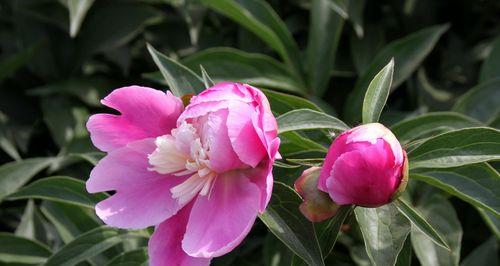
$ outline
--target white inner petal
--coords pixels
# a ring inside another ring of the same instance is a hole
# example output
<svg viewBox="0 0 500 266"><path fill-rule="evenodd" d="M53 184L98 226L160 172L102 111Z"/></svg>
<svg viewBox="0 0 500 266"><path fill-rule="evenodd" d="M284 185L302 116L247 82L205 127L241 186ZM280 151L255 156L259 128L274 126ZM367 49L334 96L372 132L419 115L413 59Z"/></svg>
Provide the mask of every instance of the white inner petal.
<svg viewBox="0 0 500 266"><path fill-rule="evenodd" d="M208 155L208 147L203 146L195 128L190 124L184 122L177 128L172 130L171 135L158 136L155 141L156 147L155 151L148 156L149 162L152 167L149 168L150 171L155 171L161 174L172 174L178 176L182 176L191 175L188 179L171 189L172 197L177 199L181 205L188 202L198 194L204 196L209 195L215 179L217 175L210 167Z"/></svg>

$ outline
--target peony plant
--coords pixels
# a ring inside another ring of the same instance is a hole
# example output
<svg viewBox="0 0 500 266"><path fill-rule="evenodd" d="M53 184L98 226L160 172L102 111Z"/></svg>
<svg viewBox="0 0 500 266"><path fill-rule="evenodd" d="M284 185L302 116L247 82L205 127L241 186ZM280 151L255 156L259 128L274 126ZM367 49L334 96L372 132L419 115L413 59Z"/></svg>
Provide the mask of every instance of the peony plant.
<svg viewBox="0 0 500 266"><path fill-rule="evenodd" d="M399 265L497 265L500 209L500 130L500 74L498 65L500 53L495 1L374 1L352 0L271 1L257 0L141 1L0 1L0 183L0 265L28 265L63 266L83 265L254 266ZM460 16L449 16L449 6L459 11ZM428 25L433 21L447 22L439 25ZM147 86L119 86L132 83Z"/></svg>
<svg viewBox="0 0 500 266"><path fill-rule="evenodd" d="M87 190L91 193L113 190L117 192L95 206L96 213L107 225L129 229L140 229L155 225L155 230L149 241L148 248L151 265L208 265L211 259L225 254L234 249L249 232L258 214L264 211L270 199L273 185L272 166L275 158L280 158L278 151L280 141L277 135L277 125L265 95L256 88L245 84L227 82L216 85L191 98L185 109L181 100L171 94L145 87L133 86L115 89L101 103L120 112L120 114L97 114L90 117L87 126L94 146L108 153L93 169L86 184Z"/></svg>

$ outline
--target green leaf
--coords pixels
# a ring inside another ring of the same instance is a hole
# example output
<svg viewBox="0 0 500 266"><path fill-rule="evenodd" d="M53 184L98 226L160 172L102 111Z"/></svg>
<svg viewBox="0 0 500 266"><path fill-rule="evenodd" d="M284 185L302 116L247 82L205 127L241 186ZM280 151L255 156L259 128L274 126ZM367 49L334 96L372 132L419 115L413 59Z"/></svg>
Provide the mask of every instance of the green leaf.
<svg viewBox="0 0 500 266"><path fill-rule="evenodd" d="M32 46L24 50L5 59L0 62L0 85L4 79L8 77L15 72L29 61L40 47L43 44L39 43Z"/></svg>
<svg viewBox="0 0 500 266"><path fill-rule="evenodd" d="M446 168L500 159L500 155L498 152L500 149L500 131L492 128L480 127L468 128L447 132L428 139L408 153L410 169L423 168Z"/></svg>
<svg viewBox="0 0 500 266"><path fill-rule="evenodd" d="M344 23L344 19L337 13L331 7L333 1L329 0L313 0L310 12L309 34L306 52L306 66L309 88L316 96L321 97L327 89L340 37Z"/></svg>
<svg viewBox="0 0 500 266"><path fill-rule="evenodd" d="M106 266L147 266L148 264L148 255L147 251L144 247L143 249L134 250L125 252L117 256L110 261Z"/></svg>
<svg viewBox="0 0 500 266"><path fill-rule="evenodd" d="M458 265L460 258L460 252L462 236L462 228L454 208L442 195L434 194L429 197L424 198L417 208L423 216L443 237L449 246L450 250L445 249L437 245L424 233L416 227L412 227L411 240L417 257L423 266L431 265L450 266Z"/></svg>
<svg viewBox="0 0 500 266"><path fill-rule="evenodd" d="M488 240L476 248L462 261L461 266L484 266L499 265L498 256L498 244L497 239L492 237Z"/></svg>
<svg viewBox="0 0 500 266"><path fill-rule="evenodd" d="M453 96L451 92L437 88L432 84L429 80L423 67L421 67L417 72L417 88L418 88L423 92L421 98L426 99L428 94L432 100L432 101L443 102L447 102L451 100Z"/></svg>
<svg viewBox="0 0 500 266"><path fill-rule="evenodd" d="M198 93L204 90L204 84L202 79L191 70L169 58L158 51L148 44L147 47L149 52L158 68L159 68L170 89L175 96L181 97L187 94Z"/></svg>
<svg viewBox="0 0 500 266"><path fill-rule="evenodd" d="M21 220L17 226L15 231L15 235L29 239L36 240L44 243L48 242L47 236L48 234L44 226L44 221L37 209L35 205L33 200L29 200L27 203L24 211Z"/></svg>
<svg viewBox="0 0 500 266"><path fill-rule="evenodd" d="M184 59L182 62L193 71L197 70L201 64L209 73L211 77L217 82L231 80L250 84L259 87L274 88L301 94L304 94L305 90L291 75L285 65L266 55L249 53L232 48L211 48L194 54Z"/></svg>
<svg viewBox="0 0 500 266"><path fill-rule="evenodd" d="M0 232L0 262L7 263L16 263L33 264L37 264L44 263L51 254L51 250L47 247L41 243L28 239L24 238L8 233Z"/></svg>
<svg viewBox="0 0 500 266"><path fill-rule="evenodd" d="M358 37L361 38L364 36L363 19L363 13L366 1L364 0L349 0L348 3L348 10L349 20L353 27Z"/></svg>
<svg viewBox="0 0 500 266"><path fill-rule="evenodd" d="M390 91L393 77L394 69L394 59L391 59L387 65L377 74L375 76L369 85L365 95L362 110L362 120L364 124L373 123L378 122L380 116L388 98Z"/></svg>
<svg viewBox="0 0 500 266"><path fill-rule="evenodd" d="M471 89L457 100L452 109L453 111L461 113L481 121L488 123L496 118L500 115L500 90L498 89L500 86L500 78L496 78L484 82Z"/></svg>
<svg viewBox="0 0 500 266"><path fill-rule="evenodd" d="M270 102L271 108L274 113L281 114L297 109L309 109L317 111L323 111L317 105L307 100L307 99L288 94L267 90L262 90Z"/></svg>
<svg viewBox="0 0 500 266"><path fill-rule="evenodd" d="M29 199L43 199L71 204L89 208L94 208L95 204L107 198L105 193L89 194L85 188L85 182L74 178L63 176L55 176L53 177L49 177L38 180L22 188L17 192L12 194L7 197L8 200Z"/></svg>
<svg viewBox="0 0 500 266"><path fill-rule="evenodd" d="M86 104L93 107L102 107L100 100L106 96L110 92L109 89L115 86L109 80L101 78L91 77L93 78L87 77L83 78L70 78L60 81L51 83L38 87L33 88L28 90L27 94L31 96L37 96L50 97L63 95L68 96L73 96L84 102Z"/></svg>
<svg viewBox="0 0 500 266"><path fill-rule="evenodd" d="M376 55L367 71L359 78L353 90L349 96L344 110L346 118L351 122L355 123L360 121L361 116L360 112L363 102L363 98L370 82L382 67L393 57L397 67L394 72L392 89L396 88L409 77L418 67L425 58L430 52L443 33L448 29L449 25L439 25L424 29L398 40L394 41L387 45Z"/></svg>
<svg viewBox="0 0 500 266"><path fill-rule="evenodd" d="M75 205L51 201L43 201L40 207L40 209L43 214L50 222L54 226L62 241L62 242L67 244L80 235L93 229L100 225L94 211L88 208Z"/></svg>
<svg viewBox="0 0 500 266"><path fill-rule="evenodd" d="M315 234L314 225L303 216L298 209L302 201L300 197L293 189L282 183L274 182L273 196L270 203L263 214L259 216L260 218L273 234L274 234L298 256L310 265L324 265L319 244Z"/></svg>
<svg viewBox="0 0 500 266"><path fill-rule="evenodd" d="M496 216L492 213L481 208L477 207L476 208L477 210L483 219L486 224L497 238L500 239L500 218Z"/></svg>
<svg viewBox="0 0 500 266"><path fill-rule="evenodd" d="M70 156L82 159L94 166L97 165L98 161L102 159L105 155L104 153L100 152L90 152L86 153L72 153L68 155Z"/></svg>
<svg viewBox="0 0 500 266"><path fill-rule="evenodd" d="M74 38L77 35L81 25L88 11L94 2L94 0L67 0L67 6L69 11L70 23L70 36Z"/></svg>
<svg viewBox="0 0 500 266"><path fill-rule="evenodd" d="M62 97L44 97L41 102L44 119L51 133L53 139L59 147L62 147L76 138L80 138L84 137L87 138L88 132L85 126L89 116L87 109L74 102Z"/></svg>
<svg viewBox="0 0 500 266"><path fill-rule="evenodd" d="M207 89L215 85L215 83L211 77L209 76L207 72L203 66L204 65L200 65L200 70L202 75L202 79L204 83L206 89Z"/></svg>
<svg viewBox="0 0 500 266"><path fill-rule="evenodd" d="M333 217L327 221L327 223L320 235L319 240L321 244L323 257L325 258L328 257L333 250L334 247L340 232L341 227L344 222L354 209L354 205L344 205L339 207L339 208Z"/></svg>
<svg viewBox="0 0 500 266"><path fill-rule="evenodd" d="M344 0L329 0L325 3L327 3L327 6L337 13L340 16L344 19L346 19L349 17L348 10L348 2Z"/></svg>
<svg viewBox="0 0 500 266"><path fill-rule="evenodd" d="M13 162L5 164L0 167L0 203L4 197L16 191L26 183L34 176L41 171L49 166L52 162L54 158L33 158L17 162Z"/></svg>
<svg viewBox="0 0 500 266"><path fill-rule="evenodd" d="M412 173L410 179L420 180L430 184L443 190L475 206L486 209L500 216L500 176L493 168L486 164L478 164L476 165L471 165L445 170L433 169L423 173Z"/></svg>
<svg viewBox="0 0 500 266"><path fill-rule="evenodd" d="M15 144L14 143L14 138L6 128L5 126L0 123L0 148L13 159L17 161L21 161L21 157ZM1 113L0 116L1 118Z"/></svg>
<svg viewBox="0 0 500 266"><path fill-rule="evenodd" d="M280 134L281 143L280 144L280 153L285 156L288 156L298 152L311 151L316 151L321 152L325 154L328 150L325 147L318 143L313 141L308 138L302 136L296 132L291 131Z"/></svg>
<svg viewBox="0 0 500 266"><path fill-rule="evenodd" d="M406 239L403 247L398 256L397 261L395 265L398 266L411 266L412 256L412 247L410 238L406 237L408 238Z"/></svg>
<svg viewBox="0 0 500 266"><path fill-rule="evenodd" d="M288 65L290 65L297 75L301 73L300 54L297 45L292 37L285 24L275 12L269 4L261 0L201 0L204 4L228 17L255 34L264 42L276 51Z"/></svg>
<svg viewBox="0 0 500 266"><path fill-rule="evenodd" d="M67 266L74 265L93 257L118 244L128 238L142 238L147 236L136 232L106 227L99 227L84 234L75 239L50 257L44 265L49 266L55 265L60 266Z"/></svg>
<svg viewBox="0 0 500 266"><path fill-rule="evenodd" d="M431 224L429 224L423 216L402 199L395 200L395 205L402 214L410 220L413 226L428 237L435 243L440 246L446 249L450 249L448 245L442 236L436 231Z"/></svg>
<svg viewBox="0 0 500 266"><path fill-rule="evenodd" d="M462 128L481 126L481 122L460 114L452 112L433 112L410 118L400 122L392 126L391 130L402 144L405 144L411 141L437 133L441 133Z"/></svg>
<svg viewBox="0 0 500 266"><path fill-rule="evenodd" d="M110 50L118 47L128 42L140 33L145 26L158 22L162 18L162 13L157 10L146 5L142 5L133 3L122 3L97 1L92 7L92 11L86 16L85 21L82 25L79 35L78 49L82 60L89 55L106 50Z"/></svg>
<svg viewBox="0 0 500 266"><path fill-rule="evenodd" d="M385 44L384 31L381 26L370 24L362 38L361 38L355 34L350 34L350 51L352 60L358 76L362 76L369 69L370 65L377 53L383 48ZM383 68L383 65L379 66Z"/></svg>
<svg viewBox="0 0 500 266"><path fill-rule="evenodd" d="M263 257L264 265L273 266L290 266L293 258L295 254L275 236L271 233L267 233L264 241L263 248Z"/></svg>
<svg viewBox="0 0 500 266"><path fill-rule="evenodd" d="M366 250L372 264L376 266L388 266L395 265L398 255L402 249L411 227L409 222L398 210L393 203L376 208L368 208L356 207L354 211L364 240Z"/></svg>
<svg viewBox="0 0 500 266"><path fill-rule="evenodd" d="M276 119L278 123L278 129L279 133L284 133L284 132L300 130L325 128L323 129L332 129L340 131L344 131L350 129L347 125L340 120L327 114L320 112L308 109L298 109L286 113L281 115Z"/></svg>
<svg viewBox="0 0 500 266"><path fill-rule="evenodd" d="M500 37L497 37L492 43L492 49L489 55L484 62L481 67L479 79L479 82L484 82L491 79L496 78L500 78Z"/></svg>

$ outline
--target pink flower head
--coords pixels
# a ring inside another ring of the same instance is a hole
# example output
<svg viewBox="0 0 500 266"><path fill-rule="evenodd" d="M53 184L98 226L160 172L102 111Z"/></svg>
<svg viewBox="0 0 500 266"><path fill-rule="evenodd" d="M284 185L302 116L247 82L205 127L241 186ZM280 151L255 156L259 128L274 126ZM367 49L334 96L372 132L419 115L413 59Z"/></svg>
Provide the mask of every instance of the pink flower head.
<svg viewBox="0 0 500 266"><path fill-rule="evenodd" d="M272 166L275 158L279 157L278 150L277 125L264 94L256 88L243 84L226 82L218 84L193 97L185 111L181 100L170 94L148 88L135 86L116 89L101 102L119 111L121 115L103 114L92 115L87 124L94 146L109 153L94 168L87 183L87 190L92 193L104 191L117 191L112 196L96 205L96 214L109 226L134 229L157 226L149 242L150 265L208 265L211 258L223 255L235 248L249 232L258 214L264 210L270 199L273 181Z"/></svg>
<svg viewBox="0 0 500 266"><path fill-rule="evenodd" d="M389 129L378 123L372 123L359 126L345 132L340 135L335 139L330 148L319 176L318 189L328 193L333 201L340 205L354 204L366 207L376 207L389 203L398 193L403 191L407 183L408 171L408 165L405 152L396 138Z"/></svg>

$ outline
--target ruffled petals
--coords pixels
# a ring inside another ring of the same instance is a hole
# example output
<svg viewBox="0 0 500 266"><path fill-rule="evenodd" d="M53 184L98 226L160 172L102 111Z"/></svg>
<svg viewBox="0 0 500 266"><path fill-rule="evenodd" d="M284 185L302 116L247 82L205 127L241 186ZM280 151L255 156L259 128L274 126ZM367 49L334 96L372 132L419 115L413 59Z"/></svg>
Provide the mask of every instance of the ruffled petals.
<svg viewBox="0 0 500 266"><path fill-rule="evenodd" d="M108 225L123 228L143 228L158 224L173 215L182 207L172 196L170 189L182 182L187 178L170 175L162 175L154 171L148 170L149 165L147 155L155 150L154 139L146 139L130 143L126 146L112 151L98 163L92 171L86 185L88 191L92 193L115 190L115 194L97 204L95 209L98 216Z"/></svg>
<svg viewBox="0 0 500 266"><path fill-rule="evenodd" d="M233 173L227 173L218 177L215 183L211 194L207 196L199 196L195 201L187 226L186 233L182 242L182 247L185 252L191 256L208 258L220 256L229 252L235 248L244 238L249 232L257 216L260 200L260 189L246 177L238 172Z"/></svg>
<svg viewBox="0 0 500 266"><path fill-rule="evenodd" d="M181 249L181 242L185 232L192 204L189 205L185 207L175 215L162 223L154 229L155 231L149 241L148 246L149 261L151 266L209 266L211 258L196 258L188 255Z"/></svg>
<svg viewBox="0 0 500 266"><path fill-rule="evenodd" d="M176 121L183 110L183 106L181 101L169 92L165 93L161 91L145 87L134 86L116 89L100 102L105 105L119 111L121 115L105 114L97 114L90 117L87 123L87 128L90 133L93 144L102 151L108 152L123 146L133 141L169 134L172 128L176 127Z"/></svg>

